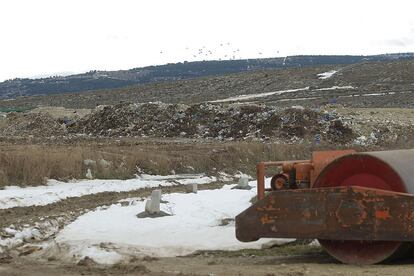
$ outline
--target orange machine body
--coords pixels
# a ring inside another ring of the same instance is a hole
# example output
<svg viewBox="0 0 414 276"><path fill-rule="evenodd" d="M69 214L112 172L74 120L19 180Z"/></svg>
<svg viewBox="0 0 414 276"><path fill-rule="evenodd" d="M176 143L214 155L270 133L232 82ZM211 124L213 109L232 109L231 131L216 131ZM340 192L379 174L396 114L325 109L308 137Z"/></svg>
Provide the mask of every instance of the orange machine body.
<svg viewBox="0 0 414 276"><path fill-rule="evenodd" d="M311 188L317 177L325 167L335 159L341 156L354 153L356 150L337 150L335 151L319 151L312 153L312 160L298 160L292 161L270 162L260 162L257 166L257 179L258 183L257 187L258 191L258 199L263 199L265 195L265 191L280 190L290 188ZM282 172L274 176L271 181L271 188L265 189L265 184L266 168L269 167L280 167Z"/></svg>
<svg viewBox="0 0 414 276"><path fill-rule="evenodd" d="M236 217L236 238L244 242L254 241L262 238L284 238L317 239L322 247L331 255L344 263L361 264L372 264L402 256L407 256L407 252L414 253L414 149L404 150L369 152L359 153L353 150L319 151L313 153L311 160L304 160L269 162L262 162L257 165L257 193L258 201ZM266 167L279 167L279 172L270 179L270 187L265 185Z"/></svg>

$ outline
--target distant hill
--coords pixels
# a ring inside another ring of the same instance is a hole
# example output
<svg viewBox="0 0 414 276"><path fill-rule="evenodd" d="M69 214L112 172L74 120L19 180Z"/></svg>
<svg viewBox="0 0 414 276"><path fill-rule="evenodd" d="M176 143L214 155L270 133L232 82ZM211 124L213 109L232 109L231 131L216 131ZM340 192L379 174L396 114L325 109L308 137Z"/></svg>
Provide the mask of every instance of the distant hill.
<svg viewBox="0 0 414 276"><path fill-rule="evenodd" d="M360 62L355 64L319 65L295 68L257 70L179 80L159 82L135 85L119 88L103 89L85 92L64 93L41 96L31 96L0 100L0 112L23 111L45 106L64 107L74 109L92 109L99 105L114 105L122 102L143 103L160 101L164 103L181 103L190 105L209 101L230 103L237 102L263 103L280 107L298 105L317 108L327 104L337 104L353 107L399 107L414 108L414 59L403 59L401 60Z"/></svg>
<svg viewBox="0 0 414 276"><path fill-rule="evenodd" d="M35 79L14 79L5 81L0 83L0 99L11 99L23 96L29 96L44 95L86 91L104 89L120 88L137 84L143 84L188 79L200 77L269 69L296 68L321 65L352 64L368 61L390 61L397 60L414 59L414 53L402 53L398 54L389 54L369 56L342 56L338 55L330 56L291 56L283 58L250 59L238 60L212 61L189 62L152 66L127 70L111 71L92 71L82 74Z"/></svg>

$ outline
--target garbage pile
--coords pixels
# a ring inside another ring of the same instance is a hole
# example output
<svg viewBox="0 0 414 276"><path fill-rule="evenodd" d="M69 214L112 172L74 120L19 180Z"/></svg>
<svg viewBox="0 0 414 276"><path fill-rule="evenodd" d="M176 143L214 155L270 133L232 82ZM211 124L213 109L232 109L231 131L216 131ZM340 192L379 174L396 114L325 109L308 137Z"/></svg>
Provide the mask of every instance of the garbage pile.
<svg viewBox="0 0 414 276"><path fill-rule="evenodd" d="M358 145L363 146L374 145L384 147L395 145L409 146L414 140L414 120L408 111L400 111L338 110L330 108L314 109L304 108L300 106L285 108L254 104L244 104L204 103L192 105L176 104L168 104L157 102L144 104L122 103L112 106L98 107L90 114L82 117L66 118L55 118L47 112L11 113L6 113L0 116L0 137L38 137L42 139L55 139L64 137L68 141L74 141L79 138L85 137L92 139L99 137L136 137L208 139L213 139L221 141L246 140L272 141L286 143L310 142L314 144Z"/></svg>
<svg viewBox="0 0 414 276"><path fill-rule="evenodd" d="M194 105L172 104L156 103L139 104L123 103L98 109L91 114L80 119L68 128L69 133L81 133L93 136L115 137L119 136L142 137L175 137L198 138L209 138L221 140L267 139L276 138L294 141L301 139L318 139L323 141L347 143L351 141L356 137L351 128L341 122L341 118L337 116L326 116L321 112L300 107L284 109L262 105L246 104L242 105L238 104L225 105L221 104L203 103Z"/></svg>
<svg viewBox="0 0 414 276"><path fill-rule="evenodd" d="M59 121L53 118L49 115L44 113L13 113L8 113L6 117L2 119L4 121L0 128L0 134L3 136L29 136L42 137L61 136L67 133L65 125L60 123Z"/></svg>

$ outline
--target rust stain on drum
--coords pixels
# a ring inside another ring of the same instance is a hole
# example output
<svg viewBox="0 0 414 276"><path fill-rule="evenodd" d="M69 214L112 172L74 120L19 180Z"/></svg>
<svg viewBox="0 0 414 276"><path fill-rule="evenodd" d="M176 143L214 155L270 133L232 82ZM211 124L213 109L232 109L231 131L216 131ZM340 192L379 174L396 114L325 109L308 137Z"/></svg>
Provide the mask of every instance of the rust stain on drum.
<svg viewBox="0 0 414 276"><path fill-rule="evenodd" d="M375 212L375 216L377 219L384 220L390 219L391 217L389 210L376 210Z"/></svg>
<svg viewBox="0 0 414 276"><path fill-rule="evenodd" d="M335 214L338 221L343 227L349 227L353 225L359 225L363 223L367 217L367 213L364 206L361 201L351 200L347 200L345 201L341 201Z"/></svg>
<svg viewBox="0 0 414 276"><path fill-rule="evenodd" d="M276 220L272 219L266 214L267 215L263 215L260 219L260 220L263 225L270 224L274 223L275 221Z"/></svg>

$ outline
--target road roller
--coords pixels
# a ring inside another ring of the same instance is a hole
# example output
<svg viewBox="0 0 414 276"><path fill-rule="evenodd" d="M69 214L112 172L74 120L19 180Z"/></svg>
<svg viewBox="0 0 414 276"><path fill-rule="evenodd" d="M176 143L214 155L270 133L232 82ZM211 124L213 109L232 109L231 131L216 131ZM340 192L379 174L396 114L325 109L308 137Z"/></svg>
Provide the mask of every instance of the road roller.
<svg viewBox="0 0 414 276"><path fill-rule="evenodd" d="M404 150L369 152L358 152L351 150L313 152L311 160L302 160L275 162L262 162L257 165L257 202L241 213L236 218L236 238L243 242L255 241L261 238L280 238L317 239L323 249L331 256L343 263L363 265L380 263L412 255L414 246L414 149ZM266 170L270 167L278 167L277 174L266 179Z"/></svg>

